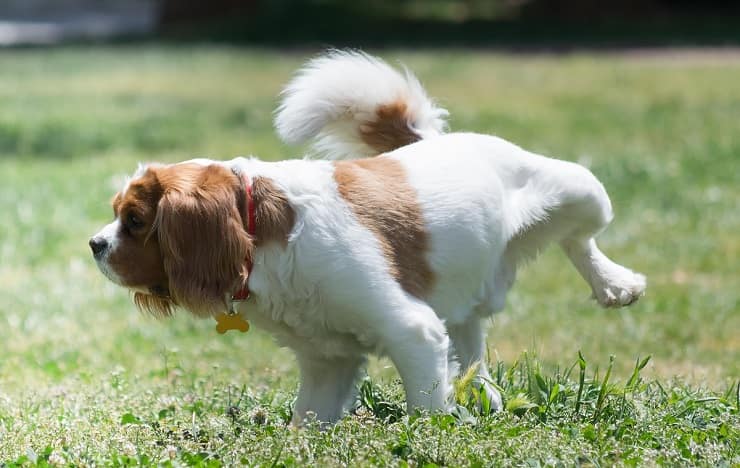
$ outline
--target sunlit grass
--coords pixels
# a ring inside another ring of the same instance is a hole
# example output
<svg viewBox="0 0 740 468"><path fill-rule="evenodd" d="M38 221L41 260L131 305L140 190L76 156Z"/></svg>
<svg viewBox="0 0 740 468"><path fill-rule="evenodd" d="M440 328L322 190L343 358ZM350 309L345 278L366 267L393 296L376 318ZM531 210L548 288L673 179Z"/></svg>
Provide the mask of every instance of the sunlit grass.
<svg viewBox="0 0 740 468"><path fill-rule="evenodd" d="M329 432L286 430L297 374L291 355L255 329L246 335L216 336L213 323L182 316L160 322L136 313L126 292L104 280L90 258L86 239L111 217L109 198L139 161L176 161L196 156L224 157L253 154L268 160L302 156L302 150L280 144L270 126L279 88L307 56L217 47L147 47L6 51L0 56L0 463L27 459L111 464L168 460L174 446L175 462L197 465L199 454L228 463L339 464L433 463L454 465L498 462L585 463L738 463L736 382L740 373L740 273L740 171L740 61L682 60L619 56L507 56L478 52L382 52L386 57L406 61L452 115L452 129L495 133L530 149L588 165L608 187L617 217L599 241L609 256L648 275L648 295L628 310L603 311L589 299L588 288L559 251L552 249L522 271L505 312L494 319L488 353L510 409L500 416L411 417L397 412L397 422L383 422L383 413L402 407L402 390L387 360L371 360L363 408ZM575 416L579 378L577 366L566 379L565 371L577 362L579 349L586 358L584 415ZM641 373L641 383L626 394L637 358L653 356ZM615 358L608 385L601 385L612 354ZM606 389L598 416L593 412L601 390ZM629 412L619 413L620 398L627 398ZM559 389L549 405L555 382Z"/></svg>

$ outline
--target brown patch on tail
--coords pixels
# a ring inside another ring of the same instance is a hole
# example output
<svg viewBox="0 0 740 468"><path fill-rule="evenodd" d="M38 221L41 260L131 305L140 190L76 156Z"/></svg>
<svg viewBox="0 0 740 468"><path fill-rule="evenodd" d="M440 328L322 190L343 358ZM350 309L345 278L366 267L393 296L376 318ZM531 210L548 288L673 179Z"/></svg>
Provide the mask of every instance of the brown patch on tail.
<svg viewBox="0 0 740 468"><path fill-rule="evenodd" d="M361 223L373 233L380 243L392 274L401 285L404 290L415 297L422 298L430 291L434 281L434 274L426 258L429 243L415 189L409 185L403 166L396 160L382 156L376 158L336 162L334 176L340 194L349 205Z"/></svg>
<svg viewBox="0 0 740 468"><path fill-rule="evenodd" d="M417 141L421 140L421 136L417 134L411 126L406 103L401 100L398 100L392 103L379 106L376 110L375 120L361 125L359 129L361 139L368 145L380 153L389 152Z"/></svg>

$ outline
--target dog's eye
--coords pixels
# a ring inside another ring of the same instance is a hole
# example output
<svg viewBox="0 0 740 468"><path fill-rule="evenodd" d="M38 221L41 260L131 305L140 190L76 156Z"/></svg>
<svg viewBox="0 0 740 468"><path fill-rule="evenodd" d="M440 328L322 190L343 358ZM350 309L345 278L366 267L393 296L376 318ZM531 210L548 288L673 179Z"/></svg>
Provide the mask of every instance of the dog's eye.
<svg viewBox="0 0 740 468"><path fill-rule="evenodd" d="M141 228L144 224L144 222L138 217L134 214L132 213L128 215L126 222L127 226L131 229L136 229Z"/></svg>

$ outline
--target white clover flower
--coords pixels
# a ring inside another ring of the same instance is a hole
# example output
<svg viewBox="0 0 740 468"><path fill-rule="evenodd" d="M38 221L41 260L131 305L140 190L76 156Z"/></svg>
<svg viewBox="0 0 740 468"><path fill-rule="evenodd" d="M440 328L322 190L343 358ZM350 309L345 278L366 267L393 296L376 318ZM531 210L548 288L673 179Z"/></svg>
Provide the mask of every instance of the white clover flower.
<svg viewBox="0 0 740 468"><path fill-rule="evenodd" d="M130 442L127 441L123 443L122 447L122 451L124 455L132 457L136 456L137 452L136 447Z"/></svg>
<svg viewBox="0 0 740 468"><path fill-rule="evenodd" d="M53 466L61 466L66 464L66 461L62 453L58 450L54 450L50 455L48 461L49 464Z"/></svg>

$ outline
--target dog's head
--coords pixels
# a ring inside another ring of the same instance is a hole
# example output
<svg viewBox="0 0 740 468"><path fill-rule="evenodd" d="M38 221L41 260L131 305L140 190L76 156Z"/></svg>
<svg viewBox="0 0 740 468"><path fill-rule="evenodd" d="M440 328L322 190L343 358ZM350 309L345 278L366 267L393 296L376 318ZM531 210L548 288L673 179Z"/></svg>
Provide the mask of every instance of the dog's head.
<svg viewBox="0 0 740 468"><path fill-rule="evenodd" d="M91 238L89 243L98 267L110 280L133 291L136 305L156 315L171 315L175 306L181 306L202 317L225 311L230 294L247 280L246 259L253 255L254 243L245 229L246 203L244 183L241 178L223 166L184 163L174 165L152 165L141 167L112 202L115 219Z"/></svg>

